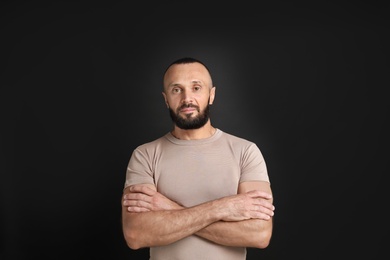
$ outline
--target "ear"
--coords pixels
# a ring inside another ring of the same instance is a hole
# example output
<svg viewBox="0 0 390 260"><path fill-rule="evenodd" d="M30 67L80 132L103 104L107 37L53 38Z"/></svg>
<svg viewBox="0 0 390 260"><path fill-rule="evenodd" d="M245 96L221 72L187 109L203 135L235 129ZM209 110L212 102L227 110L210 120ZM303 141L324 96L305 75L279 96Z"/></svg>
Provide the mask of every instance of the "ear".
<svg viewBox="0 0 390 260"><path fill-rule="evenodd" d="M209 104L212 105L214 101L215 97L216 86L215 88L215 86L211 88L210 93L210 97Z"/></svg>
<svg viewBox="0 0 390 260"><path fill-rule="evenodd" d="M168 109L169 107L169 106L166 95L163 91L162 94L166 105L167 107Z"/></svg>

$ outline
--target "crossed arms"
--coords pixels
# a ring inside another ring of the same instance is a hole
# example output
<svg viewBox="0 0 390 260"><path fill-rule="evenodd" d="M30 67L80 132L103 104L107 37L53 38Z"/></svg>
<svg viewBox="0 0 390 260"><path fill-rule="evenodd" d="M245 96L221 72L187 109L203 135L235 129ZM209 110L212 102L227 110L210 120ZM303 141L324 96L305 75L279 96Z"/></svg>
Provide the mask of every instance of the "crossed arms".
<svg viewBox="0 0 390 260"><path fill-rule="evenodd" d="M130 248L135 249L147 247L167 245L183 238L194 234L215 243L227 246L253 247L264 248L268 246L272 233L274 209L271 189L268 182L242 182L238 189L238 194L203 203L195 206L186 208L173 201L156 191L156 186L149 184L140 184L127 187L123 192L122 201L122 226L125 240Z"/></svg>

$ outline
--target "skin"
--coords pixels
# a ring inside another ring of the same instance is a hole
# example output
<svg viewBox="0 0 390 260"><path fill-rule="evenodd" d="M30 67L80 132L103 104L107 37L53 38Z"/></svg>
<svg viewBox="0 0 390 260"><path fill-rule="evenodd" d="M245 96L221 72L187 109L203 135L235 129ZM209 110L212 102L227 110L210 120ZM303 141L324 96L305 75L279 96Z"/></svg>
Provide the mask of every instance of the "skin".
<svg viewBox="0 0 390 260"><path fill-rule="evenodd" d="M274 208L271 188L269 182L242 182L237 189L237 195L225 197L188 208L182 206L159 193L154 185L146 184L140 184L127 187L123 192L122 201L122 220L124 237L129 247L133 249L167 245L190 235L196 235L221 245L230 246L265 248L269 245L272 234ZM170 67L164 77L164 87L163 96L167 107L179 113L179 116L191 119L201 113L208 103L213 104L215 96L215 88L212 84L211 78L207 70L202 64L196 63L177 64ZM209 119L205 125L197 129L184 130L174 125L172 133L176 138L187 140L207 138L214 134L215 130ZM180 108L182 104L191 104L196 107Z"/></svg>

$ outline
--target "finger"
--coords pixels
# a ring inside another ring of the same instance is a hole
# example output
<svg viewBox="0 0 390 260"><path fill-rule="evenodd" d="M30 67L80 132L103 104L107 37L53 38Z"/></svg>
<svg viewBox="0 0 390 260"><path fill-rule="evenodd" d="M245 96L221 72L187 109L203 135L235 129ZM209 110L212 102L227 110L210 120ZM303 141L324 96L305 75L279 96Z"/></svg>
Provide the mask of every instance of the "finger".
<svg viewBox="0 0 390 260"><path fill-rule="evenodd" d="M259 190L253 190L246 193L252 198L257 197L268 199L272 199L272 194L271 194L268 192L263 191Z"/></svg>
<svg viewBox="0 0 390 260"><path fill-rule="evenodd" d="M268 221L269 220L273 217L271 216L270 215L259 212L255 212L252 217L253 218L255 218Z"/></svg>
<svg viewBox="0 0 390 260"><path fill-rule="evenodd" d="M266 200L262 199L257 199L259 200L256 200L254 204L257 205L258 205L273 211L274 209L275 211L275 206L273 204Z"/></svg>
<svg viewBox="0 0 390 260"><path fill-rule="evenodd" d="M145 208L151 210L152 208L151 204L148 203L143 201L137 200L128 200L124 201L124 206L128 206L139 207Z"/></svg>
<svg viewBox="0 0 390 260"><path fill-rule="evenodd" d="M131 191L129 192L142 193L143 193L147 195L152 196L157 192L152 189L144 185L132 185L134 186L130 186L129 190Z"/></svg>
<svg viewBox="0 0 390 260"><path fill-rule="evenodd" d="M264 207L260 206L258 206L257 211L261 212L262 213L272 217L273 215L274 217L274 211Z"/></svg>
<svg viewBox="0 0 390 260"><path fill-rule="evenodd" d="M250 212L252 218L260 218L266 220L267 220L273 217L274 215L274 211L270 210L266 208L264 208L260 206L253 206L253 207Z"/></svg>
<svg viewBox="0 0 390 260"><path fill-rule="evenodd" d="M129 200L142 200L150 203L152 199L153 198L148 195L141 193L129 193L131 194L126 194L124 198L124 199Z"/></svg>
<svg viewBox="0 0 390 260"><path fill-rule="evenodd" d="M272 217L275 214L273 210L262 206L263 205L253 205L251 208L252 211L254 211L265 214Z"/></svg>
<svg viewBox="0 0 390 260"><path fill-rule="evenodd" d="M146 212L151 210L144 208L140 207L136 207L130 206L131 207L127 207L127 211L130 212L137 213L142 212Z"/></svg>

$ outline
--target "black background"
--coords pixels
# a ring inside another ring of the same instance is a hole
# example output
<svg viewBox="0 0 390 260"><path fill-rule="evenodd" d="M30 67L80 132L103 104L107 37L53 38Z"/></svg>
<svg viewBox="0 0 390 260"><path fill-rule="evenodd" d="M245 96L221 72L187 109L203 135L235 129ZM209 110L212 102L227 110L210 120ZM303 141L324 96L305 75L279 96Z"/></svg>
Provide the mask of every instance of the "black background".
<svg viewBox="0 0 390 260"><path fill-rule="evenodd" d="M147 259L148 249L133 251L126 246L122 234L120 220L120 202L127 164L132 151L139 144L155 139L170 130L171 124L161 93L163 71L170 62L183 56L198 58L209 66L217 89L216 99L211 111L212 124L220 129L256 142L266 159L274 193L276 210L274 232L270 245L266 250L248 249L248 259L328 259L332 257L358 257L374 260L387 251L387 187L384 175L388 173L388 95L386 90L389 86L388 25L389 4L385 2L326 2L306 5L291 1L266 4L225 3L213 6L210 2L136 3L128 1L99 4L82 4L76 1L60 1L44 4L3 1L1 5L1 88L0 97L1 119L0 154L1 158L0 201L0 259Z"/></svg>

